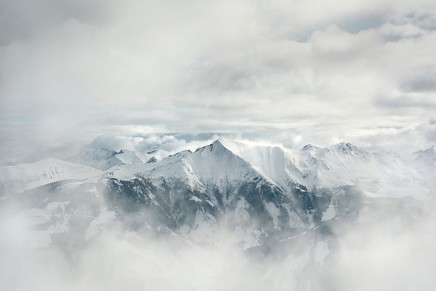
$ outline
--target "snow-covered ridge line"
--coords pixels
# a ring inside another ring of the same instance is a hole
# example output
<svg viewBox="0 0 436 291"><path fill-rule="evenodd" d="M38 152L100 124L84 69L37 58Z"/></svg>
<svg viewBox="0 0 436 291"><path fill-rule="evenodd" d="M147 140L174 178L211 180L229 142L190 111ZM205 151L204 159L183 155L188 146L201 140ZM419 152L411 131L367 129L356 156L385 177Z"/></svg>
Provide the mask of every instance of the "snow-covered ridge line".
<svg viewBox="0 0 436 291"><path fill-rule="evenodd" d="M430 191L431 185L425 185L434 180L436 171L436 156L432 148L417 153L407 158L398 154L380 153L375 153L363 150L349 143L341 143L323 148L308 145L299 150L292 150L277 146L267 146L222 139L221 143L234 153L250 163L253 167L264 175L286 188L290 184L295 183L302 184L308 188L337 187L345 185L357 185L369 196L382 197L396 197L409 196L424 198Z"/></svg>
<svg viewBox="0 0 436 291"><path fill-rule="evenodd" d="M251 168L251 172L256 173L272 183L286 190L298 184L302 185L309 189L338 187L346 185L357 185L369 196L382 197L400 197L404 196L425 197L429 191L423 184L423 178L415 159L407 160L398 155L368 152L348 143L341 143L323 148L308 145L299 150L292 150L277 146L260 145L220 138L211 144L201 147L194 151L187 150L171 155L152 166L137 167L136 172L132 171L132 167L126 166L115 169L116 177L125 178L138 173L142 176L157 178L162 177L168 177L179 178L186 181L190 184L200 183L201 180L206 181L239 180L247 177L246 169ZM234 164L237 159L233 157L231 162L222 158L230 153L246 163L245 168ZM429 165L434 168L435 163Z"/></svg>
<svg viewBox="0 0 436 291"><path fill-rule="evenodd" d="M94 168L76 164L66 161L51 158L32 163L24 164L20 164L12 166L4 166L0 167L0 181L1 189L4 195L7 195L14 192L20 192L63 180L80 180L88 178L100 176L102 172Z"/></svg>
<svg viewBox="0 0 436 291"><path fill-rule="evenodd" d="M287 149L280 146L259 144L220 138L211 143L193 150L184 150L158 160L147 157L139 153L124 150L117 152L104 149L87 148L82 156L89 157L85 162L94 167L53 159L49 159L30 164L0 167L0 180L3 190L19 192L54 182L69 179L83 179L96 176L109 176L123 180L132 178L138 175L152 179L167 178L179 179L194 187L203 187L209 183L222 184L226 181L247 181L257 176L287 191L301 184L308 189L340 187L346 185L356 185L370 197L395 197L410 196L424 198L429 192L429 188L433 186L427 181L435 181L436 155L433 148L417 152L406 159L399 155L384 153L374 153L363 150L349 143L340 143L324 148L308 145L298 150ZM104 172L99 171L102 166L110 168Z"/></svg>

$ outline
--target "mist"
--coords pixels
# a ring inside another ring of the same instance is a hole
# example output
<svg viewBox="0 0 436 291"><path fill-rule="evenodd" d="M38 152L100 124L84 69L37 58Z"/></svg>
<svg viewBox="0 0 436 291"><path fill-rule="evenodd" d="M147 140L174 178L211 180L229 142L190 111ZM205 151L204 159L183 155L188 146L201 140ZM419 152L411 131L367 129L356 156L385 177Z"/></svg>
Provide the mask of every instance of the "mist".
<svg viewBox="0 0 436 291"><path fill-rule="evenodd" d="M207 242L197 243L186 239L174 233L162 234L142 228L134 230L124 221L112 220L97 231L90 240L86 241L73 236L64 242L55 241L46 245L40 240L45 225L37 222L38 215L25 215L16 211L23 206L19 199L12 203L2 204L0 231L0 279L2 290L164 290L308 290L431 290L436 287L432 273L436 256L434 199L421 201L410 198L397 199L382 199L368 200L355 220L340 219L325 224L302 235L284 240L266 251L247 250L235 243L235 233L223 223ZM76 228L73 235L85 231ZM111 207L100 200L100 206ZM69 224L77 223L70 217ZM88 205L82 210L93 207Z"/></svg>

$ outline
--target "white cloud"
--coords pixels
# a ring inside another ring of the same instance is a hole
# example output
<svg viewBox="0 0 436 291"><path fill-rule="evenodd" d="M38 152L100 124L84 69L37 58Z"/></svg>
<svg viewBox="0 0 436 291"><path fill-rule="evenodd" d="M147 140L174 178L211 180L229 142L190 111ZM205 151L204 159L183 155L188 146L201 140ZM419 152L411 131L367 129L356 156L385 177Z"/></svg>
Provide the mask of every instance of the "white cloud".
<svg viewBox="0 0 436 291"><path fill-rule="evenodd" d="M9 157L17 141L34 142L42 147L61 146L74 140L87 141L100 134L123 135L181 132L229 132L249 134L259 130L266 138L279 132L302 133L302 142L325 144L335 140L342 140L367 128L390 126L404 127L427 123L434 115L432 106L416 106L420 104L434 104L436 97L432 85L435 64L434 53L436 49L435 8L431 1L369 1L327 3L323 1L275 1L264 3L241 0L235 1L190 1L182 3L175 1L73 2L60 4L47 0L38 7L28 6L24 1L2 2L3 11L9 10L13 16L0 14L8 29L0 30L0 131L2 152ZM430 145L422 142L421 147Z"/></svg>

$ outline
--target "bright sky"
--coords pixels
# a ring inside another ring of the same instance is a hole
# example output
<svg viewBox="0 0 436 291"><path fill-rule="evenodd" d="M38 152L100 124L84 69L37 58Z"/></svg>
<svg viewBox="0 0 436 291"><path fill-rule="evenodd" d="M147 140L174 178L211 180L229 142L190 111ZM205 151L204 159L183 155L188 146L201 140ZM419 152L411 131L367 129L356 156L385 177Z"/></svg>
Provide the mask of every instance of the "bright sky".
<svg viewBox="0 0 436 291"><path fill-rule="evenodd" d="M436 5L434 0L325 1L321 0L223 1L190 0L186 1L160 0L153 1L77 0L57 1L2 0L0 4L0 138L1 161L22 155L66 149L73 144L87 142L100 135L139 135L183 133L227 133L245 138L269 140L294 148L310 143L322 146L343 141L366 147L392 147L415 150L436 144Z"/></svg>

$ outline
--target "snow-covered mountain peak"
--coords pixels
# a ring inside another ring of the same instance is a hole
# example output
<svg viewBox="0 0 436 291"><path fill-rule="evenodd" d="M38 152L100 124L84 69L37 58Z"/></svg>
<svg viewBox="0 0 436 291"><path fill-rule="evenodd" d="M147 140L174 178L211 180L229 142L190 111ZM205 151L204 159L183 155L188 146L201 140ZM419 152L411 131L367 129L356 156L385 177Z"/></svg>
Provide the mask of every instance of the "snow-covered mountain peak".
<svg viewBox="0 0 436 291"><path fill-rule="evenodd" d="M435 146L434 145L428 148L428 149L417 151L416 154L421 155L427 155L431 156L436 154L435 150Z"/></svg>
<svg viewBox="0 0 436 291"><path fill-rule="evenodd" d="M198 153L199 152L208 151L211 153L218 154L222 154L226 152L227 151L229 151L223 143L221 139L217 139L212 143L208 145L199 148L194 152Z"/></svg>
<svg viewBox="0 0 436 291"><path fill-rule="evenodd" d="M315 146L311 144L305 144L307 145L303 146L304 147L300 149L303 151L317 151L321 149L320 147Z"/></svg>
<svg viewBox="0 0 436 291"><path fill-rule="evenodd" d="M436 176L436 152L434 146L433 146L425 150L422 150L418 151L413 154L413 163L417 164L421 170L428 172L427 175L431 175Z"/></svg>
<svg viewBox="0 0 436 291"><path fill-rule="evenodd" d="M336 144L327 148L328 150L335 151L339 153L345 154L356 155L363 154L367 153L350 143L341 142L341 143Z"/></svg>
<svg viewBox="0 0 436 291"><path fill-rule="evenodd" d="M91 144L84 147L81 152L74 156L70 160L72 162L89 166L101 170L106 170L115 166L126 164L141 164L148 160L149 157L141 155L133 151L126 149L122 149L118 151L101 147L91 143Z"/></svg>
<svg viewBox="0 0 436 291"><path fill-rule="evenodd" d="M227 183L232 183L235 181L250 181L256 177L261 176L249 163L233 153L223 145L221 141L217 140L210 144L199 148L193 152L186 150L170 156L154 164L145 164L135 173L129 172L131 176L137 175L148 178L155 179L159 179L163 178L178 181L182 181L191 188L200 189L205 187L209 184L223 186ZM115 177L126 177L131 167L125 166L119 168L115 173Z"/></svg>

